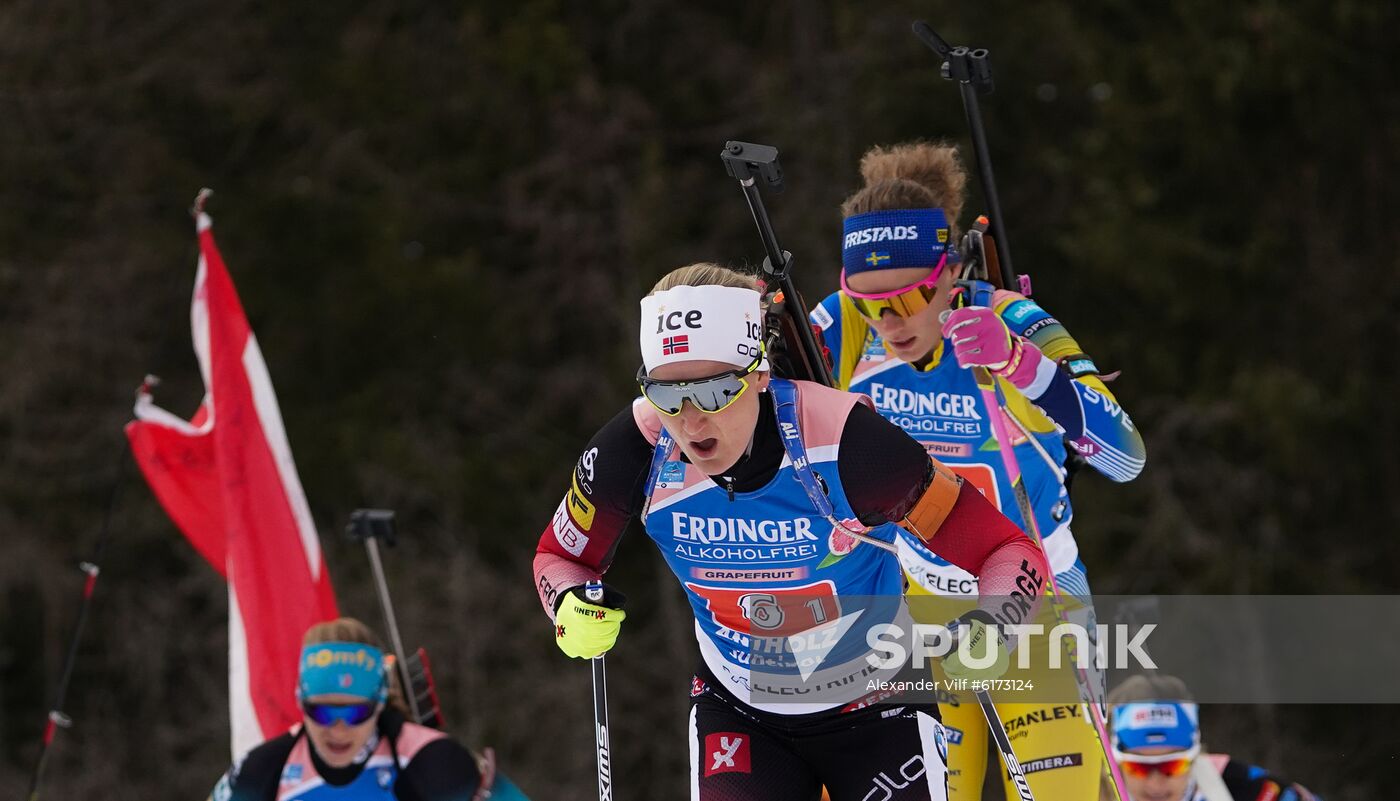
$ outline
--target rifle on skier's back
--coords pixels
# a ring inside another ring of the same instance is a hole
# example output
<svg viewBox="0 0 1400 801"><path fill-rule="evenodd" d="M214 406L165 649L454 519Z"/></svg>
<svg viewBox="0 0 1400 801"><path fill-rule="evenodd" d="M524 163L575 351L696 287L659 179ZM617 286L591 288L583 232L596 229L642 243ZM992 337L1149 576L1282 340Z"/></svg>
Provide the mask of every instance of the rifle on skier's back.
<svg viewBox="0 0 1400 801"><path fill-rule="evenodd" d="M763 268L769 303L767 325L768 333L764 341L773 372L780 377L812 381L834 387L829 355L810 324L808 306L796 288L791 275L793 256L779 245L757 185L760 179L775 192L782 192L783 176L776 147L729 140L720 155L730 176L738 180L743 191L766 251Z"/></svg>
<svg viewBox="0 0 1400 801"><path fill-rule="evenodd" d="M347 530L349 538L364 542L374 576L381 609L395 655L395 667L413 722L439 729L445 728L445 721L441 708L426 649L420 647L411 655L406 653L399 632L380 556L379 541L391 548L398 542L394 511L374 509L359 509L352 513Z"/></svg>
<svg viewBox="0 0 1400 801"><path fill-rule="evenodd" d="M962 98L980 181L988 208L988 214L980 216L963 238L964 275L1004 289L1015 289L1028 296L1031 292L1029 277L1015 273L978 100L978 94L991 94L994 90L989 51L985 48L952 47L926 23L920 21L913 24L914 34L942 59L941 73L944 78L956 82Z"/></svg>

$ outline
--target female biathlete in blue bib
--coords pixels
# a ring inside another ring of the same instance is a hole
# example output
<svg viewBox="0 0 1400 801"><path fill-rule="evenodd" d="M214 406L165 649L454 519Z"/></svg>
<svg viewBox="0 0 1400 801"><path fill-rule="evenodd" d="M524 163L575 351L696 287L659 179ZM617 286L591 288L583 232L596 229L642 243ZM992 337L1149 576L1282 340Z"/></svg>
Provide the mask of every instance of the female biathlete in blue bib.
<svg viewBox="0 0 1400 801"><path fill-rule="evenodd" d="M1205 754L1199 722L1199 709L1181 679L1158 673L1131 676L1111 692L1107 698L1112 705L1112 746L1123 773L1130 801L1322 801L1306 788L1254 765L1232 759L1228 754Z"/></svg>
<svg viewBox="0 0 1400 801"><path fill-rule="evenodd" d="M597 432L576 464L572 481L539 542L535 564L537 587L560 648L571 657L592 658L612 648L624 616L617 591L606 589L602 603L589 602L584 589L608 568L627 522L639 517L690 600L701 660L691 687L689 724L690 797L699 801L741 799L816 800L825 784L837 801L873 798L946 799L945 739L933 703L882 704L884 683L903 674L900 660L872 660L868 635L906 622L900 564L888 548L899 528L980 579L986 593L1037 603L1047 566L1038 548L976 491L929 458L924 448L853 395L815 384L771 378L761 344L764 312L755 279L709 263L679 269L665 277L641 303L642 396ZM1005 650L987 622L993 610L977 609L962 620L966 642L992 641L1005 665ZM943 661L950 675L979 675L954 652ZM859 543L846 529L874 541Z"/></svg>
<svg viewBox="0 0 1400 801"><path fill-rule="evenodd" d="M1072 510L1066 486L1067 464L1073 454L1113 481L1129 481L1141 471L1146 457L1142 441L1128 416L1098 376L1098 369L1061 324L1034 301L1009 290L981 294L991 302L953 309L954 281L961 277L956 220L963 202L966 177L953 147L921 143L868 151L861 164L866 186L845 201L841 288L812 311L812 321L821 328L841 387L870 396L878 412L903 429L1024 528L991 426L991 415L1002 413L983 404L970 367L986 367L997 377L1011 413L1007 421L1025 486L1060 589L1073 596L1089 596L1088 580L1070 529ZM1097 799L1102 753L1095 729L1084 721L1071 674L1064 674L1055 702L1001 705L1008 735L1039 799ZM950 797L956 801L980 800L987 761L986 732L969 694L944 697L942 709L950 740ZM976 578L911 537L899 536L901 560L911 579L911 592L954 598L978 593ZM1039 621L1049 629L1055 622L1047 604ZM1080 606L1078 621L1089 622L1090 609ZM935 607L935 621L949 611Z"/></svg>
<svg viewBox="0 0 1400 801"><path fill-rule="evenodd" d="M486 801L526 801L525 797L507 778L496 773L491 752L479 760L446 733L407 721L383 652L369 628L355 619L343 618L312 626L305 635L298 675L297 697L305 720L287 733L255 747L222 777L210 795L211 801Z"/></svg>

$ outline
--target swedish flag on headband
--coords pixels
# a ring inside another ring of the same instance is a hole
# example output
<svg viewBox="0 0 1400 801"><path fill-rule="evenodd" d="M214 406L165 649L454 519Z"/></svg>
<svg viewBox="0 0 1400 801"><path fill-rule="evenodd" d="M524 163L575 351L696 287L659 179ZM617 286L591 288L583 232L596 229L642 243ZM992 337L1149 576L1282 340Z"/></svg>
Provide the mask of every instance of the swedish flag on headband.
<svg viewBox="0 0 1400 801"><path fill-rule="evenodd" d="M951 242L951 230L944 211L937 208L874 211L846 218L844 222L843 267L847 275L871 270L916 267L932 268L946 255L948 262L959 262L960 258ZM882 249L871 249L872 244Z"/></svg>

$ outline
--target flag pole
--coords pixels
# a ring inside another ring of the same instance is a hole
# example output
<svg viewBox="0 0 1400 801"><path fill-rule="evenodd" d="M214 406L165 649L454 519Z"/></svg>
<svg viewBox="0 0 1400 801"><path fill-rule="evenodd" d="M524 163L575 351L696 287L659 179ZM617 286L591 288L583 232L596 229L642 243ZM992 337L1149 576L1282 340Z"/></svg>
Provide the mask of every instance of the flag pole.
<svg viewBox="0 0 1400 801"><path fill-rule="evenodd" d="M196 218L204 212L204 208L208 199L213 195L214 191L211 188L205 187L199 190L190 210L192 216Z"/></svg>
<svg viewBox="0 0 1400 801"><path fill-rule="evenodd" d="M127 433L132 453L155 497L190 544L227 580L229 597L229 702L231 749L235 758L303 718L291 693L303 636L309 625L338 617L334 595L311 512L296 468L267 364L214 237L207 203L213 192L203 187L188 207L199 249L189 310L192 340L204 387L204 400L189 419L156 406L147 395L139 398Z"/></svg>

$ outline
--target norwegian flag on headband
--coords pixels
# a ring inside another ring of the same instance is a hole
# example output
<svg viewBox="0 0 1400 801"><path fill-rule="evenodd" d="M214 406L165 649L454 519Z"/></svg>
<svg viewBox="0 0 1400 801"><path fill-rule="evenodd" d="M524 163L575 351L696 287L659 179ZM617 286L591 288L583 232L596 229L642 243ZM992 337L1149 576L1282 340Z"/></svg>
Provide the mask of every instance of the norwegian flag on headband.
<svg viewBox="0 0 1400 801"><path fill-rule="evenodd" d="M663 355L670 355L689 352L689 335L677 335L663 338Z"/></svg>
<svg viewBox="0 0 1400 801"><path fill-rule="evenodd" d="M336 617L336 604L309 508L293 461L268 371L212 235L210 217L198 210L195 221L200 251L191 314L194 344L205 387L205 399L189 421L156 406L146 385L139 393L133 421L125 427L134 456L161 505L199 553L228 580L231 745L235 758L301 720L294 693L302 637L309 625Z"/></svg>

